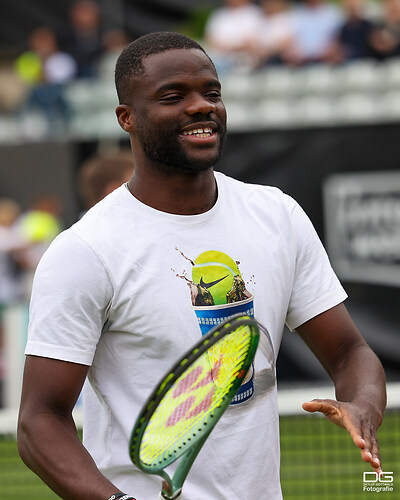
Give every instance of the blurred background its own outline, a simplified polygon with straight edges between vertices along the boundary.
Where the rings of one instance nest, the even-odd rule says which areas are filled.
[[[132,168],[127,137],[118,126],[114,112],[117,102],[113,79],[115,61],[124,46],[145,33],[162,30],[183,32],[199,41],[211,55],[219,73],[228,114],[229,133],[224,157],[217,169],[240,180],[276,186],[295,198],[309,215],[327,249],[333,265],[349,295],[346,304],[360,330],[383,363],[389,384],[389,414],[381,437],[390,470],[399,471],[400,345],[400,168],[400,0],[108,0],[88,1],[15,0],[2,3],[0,22],[0,443],[9,448],[1,465],[10,487],[6,498],[40,498],[56,498],[25,471],[16,454],[14,434],[23,364],[31,280],[39,259],[55,235],[75,222],[82,212],[128,178]],[[278,360],[278,378],[282,418],[282,475],[285,498],[374,498],[391,492],[363,490],[362,472],[366,469],[352,449],[345,467],[339,459],[327,458],[327,450],[336,449],[342,461],[349,441],[314,416],[312,422],[299,411],[301,402],[330,392],[328,376],[295,334],[286,331]],[[15,482],[25,489],[15,493]]]

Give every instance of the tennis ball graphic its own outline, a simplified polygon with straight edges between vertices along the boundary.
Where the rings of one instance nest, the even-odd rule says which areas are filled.
[[[192,278],[193,282],[208,290],[211,294],[214,300],[215,305],[219,305],[227,303],[227,294],[232,288],[235,276],[240,276],[240,272],[235,262],[227,255],[218,251],[206,251],[198,256],[195,261],[192,271]]]

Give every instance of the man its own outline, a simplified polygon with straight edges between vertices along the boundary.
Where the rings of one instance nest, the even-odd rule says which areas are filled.
[[[195,42],[177,33],[154,33],[138,39],[122,51],[116,66],[116,85],[120,103],[116,111],[119,124],[130,136],[135,168],[131,179],[95,206],[78,223],[58,237],[39,265],[32,297],[30,327],[19,424],[19,447],[22,458],[61,498],[106,500],[119,490],[142,500],[157,498],[161,479],[140,472],[129,462],[128,439],[137,414],[156,383],[177,358],[199,339],[200,334],[187,283],[209,293],[216,284],[202,276],[196,282],[194,270],[206,254],[221,259],[215,265],[240,268],[234,277],[242,276],[249,292],[254,295],[255,317],[268,328],[277,352],[285,322],[302,336],[334,380],[338,401],[320,400],[304,403],[308,411],[323,411],[332,421],[348,429],[364,460],[381,471],[376,432],[381,422],[385,404],[385,381],[382,366],[363,340],[342,304],[346,295],[332,271],[326,255],[309,220],[294,200],[272,187],[246,185],[212,170],[221,156],[226,130],[226,115],[216,70],[203,49]],[[213,431],[193,465],[184,486],[182,499],[280,499],[277,392],[263,387],[263,356],[258,353],[255,362],[255,394],[244,403],[229,408]],[[86,377],[84,404],[84,448],[78,439],[71,413]]]
[[[290,52],[287,57],[287,61],[296,66],[319,63],[328,63],[334,61],[336,56],[335,43],[336,36],[343,22],[343,14],[336,4],[326,0],[302,0],[297,5],[293,12],[294,34]]]
[[[205,27],[205,44],[209,53],[211,53],[213,61],[219,72],[233,71],[242,69],[246,67],[251,70],[258,61],[258,55],[254,40],[254,36],[258,29],[260,20],[262,13],[260,6],[255,4],[252,0],[224,0],[221,6],[213,10],[207,20]]]
[[[132,156],[129,150],[121,150],[115,152],[97,153],[92,156],[81,165],[78,171],[78,190],[85,208],[87,210],[93,206],[117,188],[130,179],[133,171],[133,163]]]

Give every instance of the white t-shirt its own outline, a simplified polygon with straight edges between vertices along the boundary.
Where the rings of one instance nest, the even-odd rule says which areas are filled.
[[[46,59],[43,65],[44,74],[47,82],[55,84],[63,84],[67,83],[73,79],[76,75],[77,71],[77,65],[73,57],[66,53],[62,52],[57,52]]]
[[[292,13],[287,11],[268,16],[264,15],[259,18],[258,30],[254,33],[255,37],[255,42],[259,43],[261,47],[268,49],[279,49],[283,47],[283,45],[292,39],[294,34],[294,23]]]
[[[207,213],[183,217],[158,211],[140,202],[123,185],[95,206],[78,222],[55,239],[38,266],[33,289],[27,353],[90,365],[84,396],[84,443],[102,472],[120,488],[141,500],[153,500],[159,493],[161,482],[159,477],[146,475],[133,467],[128,454],[128,443],[131,430],[142,405],[156,384],[175,361],[199,339],[201,334],[192,305],[187,279],[191,278],[192,262],[202,253],[211,250],[223,252],[236,262],[248,291],[254,294],[255,317],[268,328],[277,354],[285,322],[292,329],[344,300],[346,295],[332,270],[326,254],[308,218],[296,202],[276,188],[245,184],[217,172],[218,201]],[[269,389],[265,382],[264,357],[258,352],[255,362],[255,394],[251,399],[227,410],[198,455],[184,485],[183,500],[220,500],[225,498],[245,500],[281,498],[279,475],[280,460],[277,397],[276,388]]]
[[[296,50],[304,58],[314,59],[323,56],[326,51],[334,39],[343,21],[343,16],[340,10],[335,4],[325,3],[317,6],[311,7],[304,5],[300,6],[294,10],[293,18],[295,27],[294,41]]]
[[[260,16],[262,15],[262,11],[259,6],[253,4],[249,4],[233,8],[225,7],[221,7],[211,14],[205,27],[206,39],[211,47],[223,48],[225,50],[238,50],[253,40],[254,33],[257,28]]]

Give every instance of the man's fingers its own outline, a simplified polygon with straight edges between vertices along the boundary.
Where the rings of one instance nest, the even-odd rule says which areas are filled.
[[[333,400],[323,399],[325,400],[319,399],[315,399],[313,400],[308,402],[304,402],[302,406],[304,410],[311,412],[317,412],[317,411],[321,412],[325,414],[335,409],[334,401]]]
[[[379,473],[382,472],[380,459],[379,457],[379,453],[377,454],[366,449],[362,449],[361,452],[361,456],[363,460],[367,463],[369,463],[374,470],[374,471]]]
[[[376,435],[371,433],[371,427],[367,423],[363,423],[362,430],[365,442],[365,453],[361,453],[363,459],[367,462],[371,464],[375,471],[381,472],[381,464],[380,459],[379,446]]]
[[[364,434],[358,426],[354,425],[352,421],[348,418],[343,418],[343,426],[349,433],[355,445],[361,450],[365,450],[366,454],[369,450],[369,442],[365,438]]]
[[[306,402],[302,404],[302,408],[307,411],[310,412],[314,412],[319,411],[320,406],[319,401],[320,400],[314,400],[312,401]]]
[[[336,401],[327,399],[316,399],[302,404],[303,409],[309,412],[320,412],[324,414],[329,420],[339,426],[344,427],[342,420],[342,414],[339,406]]]
[[[360,450],[362,459],[366,462],[369,463],[376,472],[381,472],[381,466],[378,442],[376,436],[372,436],[370,428],[367,424],[363,425],[362,431],[352,424],[348,418],[344,418],[344,426],[348,431],[354,443]]]
[[[379,445],[377,440],[374,441],[372,448],[372,454],[373,458],[371,462],[371,464],[376,471],[378,472],[382,472],[380,454],[379,449]]]
[[[366,462],[371,464],[372,468],[377,472],[381,472],[381,464],[379,451],[379,447],[376,435],[372,430],[371,422],[363,420],[355,413],[350,404],[327,399],[316,399],[303,403],[302,408],[309,412],[321,412],[333,423],[346,429],[349,433],[354,443],[360,450],[362,459]]]

